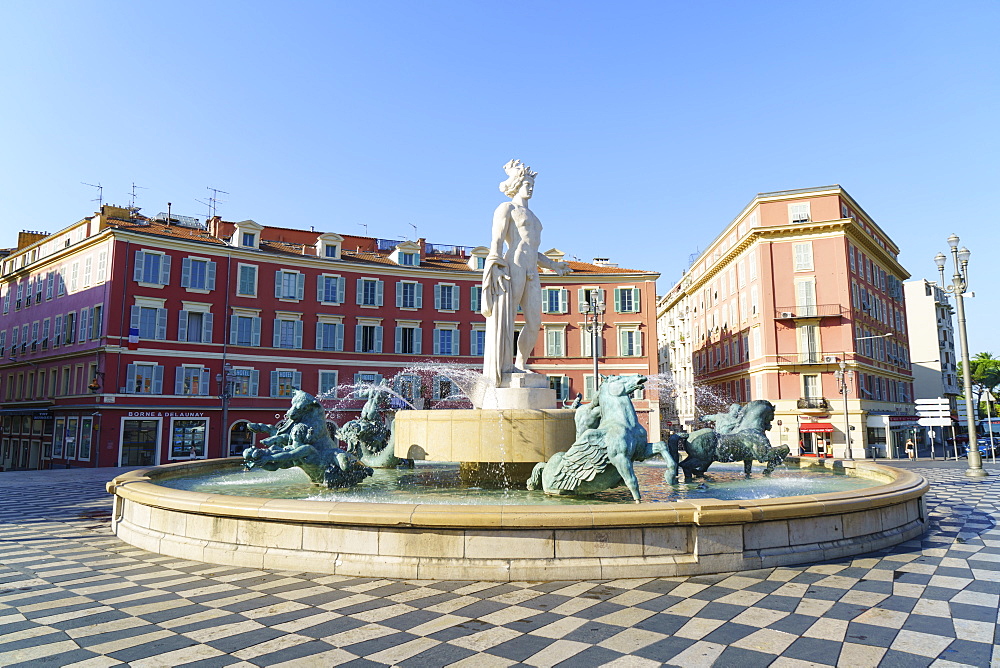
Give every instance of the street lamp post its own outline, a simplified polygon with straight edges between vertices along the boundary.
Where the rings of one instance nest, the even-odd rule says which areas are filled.
[[[222,373],[216,375],[216,380],[221,383],[221,390],[220,397],[222,404],[222,423],[221,427],[222,441],[222,457],[227,457],[230,455],[229,448],[230,448],[228,428],[228,414],[229,404],[232,394],[231,377],[232,365],[227,362],[224,364]]]
[[[589,291],[588,299],[580,304],[580,309],[586,320],[587,326],[591,336],[591,349],[593,361],[593,396],[596,397],[600,385],[599,364],[598,366],[600,333],[603,328],[603,318],[605,311],[605,304],[602,298],[600,290],[594,289]]]
[[[941,287],[946,291],[955,295],[956,307],[958,318],[960,343],[963,366],[963,389],[965,397],[968,432],[968,468],[965,473],[969,477],[985,477],[989,475],[983,468],[976,436],[975,417],[972,395],[971,373],[963,295],[968,286],[968,263],[971,253],[966,247],[958,248],[960,238],[953,233],[947,240],[951,251],[954,269],[951,286],[945,286],[944,269],[947,259],[940,251],[934,259],[939,271]]]
[[[836,378],[839,382],[840,386],[840,392],[843,396],[845,431],[845,460],[853,461],[848,404],[848,386],[847,381],[848,375],[852,372],[847,370],[846,360],[840,359],[839,364],[840,370],[835,373]]]

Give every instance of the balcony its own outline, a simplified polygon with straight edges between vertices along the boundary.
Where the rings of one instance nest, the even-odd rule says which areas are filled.
[[[846,308],[840,304],[824,304],[820,305],[786,306],[776,307],[775,320],[791,320],[811,318],[838,317],[844,316],[846,312]]]
[[[797,402],[797,408],[801,410],[810,411],[824,411],[829,410],[829,402],[824,398],[807,397],[809,398],[800,398]]]
[[[811,365],[816,364],[829,364],[837,362],[837,356],[826,353],[818,352],[804,352],[792,355],[777,356],[776,360],[778,364],[800,365],[805,364]]]

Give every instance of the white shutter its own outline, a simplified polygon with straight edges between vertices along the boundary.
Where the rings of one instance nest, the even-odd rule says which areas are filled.
[[[279,383],[278,371],[275,370],[270,372],[270,397],[278,397],[278,381]]]
[[[419,326],[414,329],[414,354],[422,354],[422,330]]]
[[[273,341],[272,346],[276,348],[279,347],[280,341],[280,327],[281,321],[276,318],[273,322]]]
[[[142,283],[144,266],[144,252],[138,249],[135,253],[134,276],[134,281]]]
[[[179,313],[178,328],[177,341],[187,341],[188,312],[185,310],[180,310]]]
[[[255,347],[259,347],[261,338],[261,317],[254,317],[253,320],[252,335],[252,339],[251,344]]]
[[[162,394],[163,372],[164,367],[160,365],[153,366],[153,382],[152,393],[157,395]]]
[[[295,322],[295,336],[294,347],[301,350],[303,342],[303,323],[301,320]]]
[[[363,334],[363,325],[356,325],[355,330],[355,352],[362,352]]]
[[[560,288],[559,305],[559,313],[565,314],[569,312],[568,307],[568,290],[564,288]]]
[[[292,386],[297,389],[301,389],[302,383],[302,371],[294,371],[292,379]]]
[[[434,287],[434,307],[437,311],[441,309],[441,286],[436,284]],[[435,355],[437,352],[437,346],[435,343]]]
[[[402,353],[402,344],[403,328],[400,326],[395,326],[395,343],[394,352],[398,354]]]
[[[216,279],[216,263],[213,261],[207,261],[207,279],[206,288],[211,291],[215,289]]]
[[[161,256],[160,275],[160,285],[168,285],[170,281],[171,256],[165,254]]]
[[[344,325],[339,323],[335,325],[336,337],[335,346],[335,350],[339,351],[343,351],[344,347]]]
[[[214,318],[212,313],[203,313],[203,321],[201,337],[201,341],[204,343],[211,343],[213,336],[213,324]]]
[[[238,316],[234,315],[230,315],[230,328],[229,345],[236,345],[238,340]]]
[[[207,368],[203,368],[200,373],[201,378],[200,387],[200,395],[209,395],[209,384],[210,380],[209,371]]]
[[[157,310],[156,339],[159,340],[166,340],[167,320],[167,309],[161,308]]]
[[[433,333],[433,355],[440,355],[440,330],[434,328]]]
[[[375,353],[382,353],[383,333],[383,327],[380,325],[375,327]]]
[[[250,376],[250,396],[258,396],[259,390],[259,370],[253,369]]]
[[[315,349],[320,350],[324,349],[323,331],[324,323],[322,322],[317,322],[315,330]]]
[[[183,387],[184,366],[177,366],[175,372],[175,382],[174,395],[180,395],[184,394]]]
[[[136,389],[136,364],[132,363],[127,365],[125,393],[134,393]]]

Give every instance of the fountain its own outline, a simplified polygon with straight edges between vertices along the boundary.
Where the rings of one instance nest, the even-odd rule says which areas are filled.
[[[603,579],[686,575],[744,570],[836,558],[868,552],[904,541],[924,532],[926,481],[918,475],[862,461],[800,460],[767,443],[766,402],[714,417],[717,427],[688,436],[688,457],[678,462],[681,437],[650,444],[628,396],[647,381],[642,375],[605,379],[594,402],[575,410],[558,408],[545,376],[528,371],[526,362],[539,332],[541,303],[537,266],[564,275],[570,268],[539,253],[540,223],[527,206],[536,174],[516,160],[509,162],[501,189],[513,199],[497,208],[483,282],[483,313],[487,318],[487,342],[483,377],[464,388],[474,408],[398,411],[388,442],[376,416],[379,389],[368,390],[369,409],[344,432],[347,450],[336,446],[315,398],[297,391],[283,424],[253,426],[268,435],[263,448],[248,450],[243,458],[179,463],[125,473],[107,484],[115,498],[112,529],[123,540],[152,552],[220,564],[374,577],[494,580]],[[852,482],[835,492],[796,488],[790,495],[746,491],[708,499],[690,479],[705,475],[712,462],[744,462],[733,478],[748,476],[753,459],[765,460],[769,474],[778,463]],[[423,488],[400,500],[391,492],[442,466],[435,462],[456,462],[463,503],[441,501],[435,489]],[[265,491],[249,495],[219,493],[254,480],[255,472],[241,473],[244,464],[267,471],[268,480],[304,489],[304,498],[276,498]],[[514,317],[520,306],[526,321],[514,348]],[[635,466],[652,455],[663,455],[666,466]],[[416,469],[396,469],[397,460],[417,460]],[[478,487],[507,482],[501,495]],[[642,499],[639,488],[658,487],[661,492]],[[685,474],[685,486],[675,485],[678,464]]]

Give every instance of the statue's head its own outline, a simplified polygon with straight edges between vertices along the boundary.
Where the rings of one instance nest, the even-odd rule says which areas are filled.
[[[499,190],[509,197],[513,197],[519,194],[526,199],[531,197],[534,183],[534,179],[538,172],[532,172],[529,166],[522,164],[520,160],[510,160],[503,168],[508,175],[507,179],[499,184]]]

